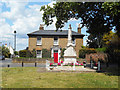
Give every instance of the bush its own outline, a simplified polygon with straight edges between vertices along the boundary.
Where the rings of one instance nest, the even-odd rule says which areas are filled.
[[[32,51],[31,53],[29,50],[28,50],[26,50],[26,57],[33,57]]]
[[[42,57],[45,58],[50,58],[51,56],[51,50],[43,49],[42,50]]]
[[[19,56],[22,57],[26,57],[27,51],[28,50],[20,50],[19,52]]]
[[[107,49],[108,48],[105,47],[101,48],[97,48],[96,51],[99,52],[104,52],[105,53]]]
[[[33,57],[36,58],[36,50],[34,49],[33,48],[32,53]]]
[[[96,53],[96,50],[93,48],[82,48],[84,49],[80,49],[79,52],[79,58],[85,58],[85,55],[88,54],[92,53]]]
[[[18,55],[18,52],[16,51],[13,52],[15,53],[13,54]]]
[[[24,57],[31,58],[31,57],[36,58],[36,50],[34,48],[32,51],[28,50],[21,50],[19,51],[19,55],[20,57]]]
[[[64,52],[66,49],[64,47],[61,51],[61,58],[63,58]]]

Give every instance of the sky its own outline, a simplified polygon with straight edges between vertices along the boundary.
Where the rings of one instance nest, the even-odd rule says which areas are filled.
[[[14,49],[14,31],[15,29],[17,33],[16,34],[17,38],[16,43],[16,49],[17,51],[21,50],[26,49],[27,46],[28,48],[28,38],[27,34],[35,31],[39,29],[40,24],[44,24],[44,22],[42,20],[42,14],[45,12],[41,11],[40,10],[41,6],[45,5],[49,5],[49,6],[53,7],[53,3],[57,3],[54,1],[46,2],[45,0],[39,1],[34,0],[34,2],[26,0],[0,0],[0,43],[1,41],[3,45],[5,44],[9,45],[10,44]],[[77,32],[78,24],[80,23],[80,19],[78,20],[72,19],[68,21],[62,29],[68,30],[69,24],[71,24],[72,28],[72,30]],[[53,24],[47,27],[48,26],[44,26],[44,29],[47,30],[47,29],[50,30],[56,29],[55,25],[56,19],[57,18],[52,19],[54,20]],[[81,31],[82,34],[86,34],[86,30],[87,30],[84,26]],[[86,41],[87,37],[86,35],[83,39],[83,44],[84,46],[86,45]]]

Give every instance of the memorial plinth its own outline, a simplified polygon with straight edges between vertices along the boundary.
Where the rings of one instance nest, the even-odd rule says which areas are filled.
[[[77,54],[76,56],[76,50],[75,52],[74,46],[72,42],[72,30],[71,25],[69,25],[68,36],[68,43],[65,51],[64,52],[64,63],[62,64],[71,63],[76,63],[76,58]]]

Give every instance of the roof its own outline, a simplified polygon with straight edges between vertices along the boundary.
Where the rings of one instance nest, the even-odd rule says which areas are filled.
[[[57,31],[55,30],[40,30],[27,34],[29,36],[39,36],[37,35],[46,36],[67,36],[68,34],[68,30],[61,30],[63,31],[59,30]],[[74,31],[72,31],[72,35],[75,36],[84,36],[84,35]]]

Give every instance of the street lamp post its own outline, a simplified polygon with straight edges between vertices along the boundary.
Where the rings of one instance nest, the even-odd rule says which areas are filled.
[[[16,31],[14,31],[14,54],[15,56],[16,46]]]

